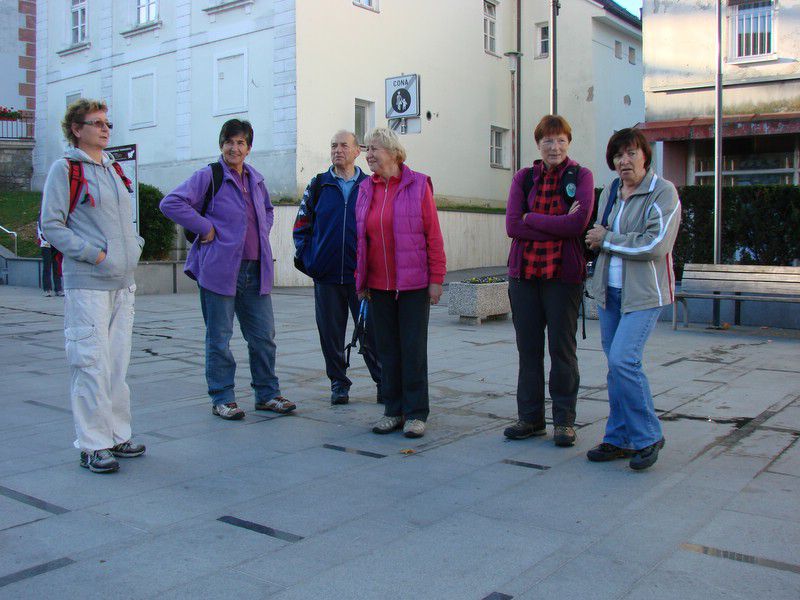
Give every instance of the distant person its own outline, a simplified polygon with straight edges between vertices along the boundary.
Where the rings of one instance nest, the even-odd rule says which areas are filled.
[[[360,184],[356,210],[358,242],[357,248],[356,288],[360,298],[368,298],[373,318],[378,356],[382,369],[381,387],[385,415],[373,427],[373,433],[384,434],[403,428],[405,437],[416,438],[424,436],[429,411],[427,341],[430,305],[439,303],[446,270],[444,245],[433,195],[432,183],[428,176],[411,170],[406,164],[406,152],[395,133],[387,128],[377,128],[367,135],[367,162],[373,174]]]
[[[631,469],[640,470],[653,466],[665,441],[660,422],[655,412],[648,380],[642,369],[644,347],[657,322],[662,307],[674,302],[674,277],[671,254],[681,220],[681,205],[675,186],[651,170],[652,151],[646,137],[638,129],[622,129],[611,136],[606,151],[607,165],[620,176],[603,190],[599,201],[598,220],[586,236],[586,244],[598,253],[593,280],[593,293],[598,305],[603,349],[609,362],[607,380],[610,410],[603,442],[587,452],[588,460],[598,462],[628,457]]]
[[[580,382],[576,343],[577,321],[586,271],[582,239],[594,208],[594,186],[592,172],[567,157],[573,133],[569,124],[562,116],[549,115],[542,118],[533,134],[542,158],[515,174],[509,193],[506,215],[507,232],[512,241],[509,256],[509,293],[519,358],[517,393],[518,421],[504,431],[505,437],[516,440],[546,434],[544,353],[546,328],[550,367],[548,384],[552,405],[555,445],[565,447],[574,445],[577,396]]]
[[[119,468],[118,457],[129,458],[145,453],[145,446],[132,441],[129,387],[126,382],[134,317],[134,272],[145,241],[134,231],[129,185],[119,166],[104,150],[108,146],[112,125],[108,119],[106,103],[95,100],[80,99],[70,104],[62,121],[62,129],[69,146],[63,158],[52,164],[44,187],[41,217],[41,224],[45,239],[63,254],[63,283],[66,293],[64,309],[66,352],[71,374],[71,402],[81,466],[98,473],[114,472]]]
[[[255,392],[255,409],[285,414],[295,410],[296,405],[281,395],[275,368],[276,352],[274,319],[271,295],[273,280],[273,260],[269,237],[274,217],[274,210],[262,175],[245,161],[252,148],[254,134],[250,122],[232,119],[223,124],[219,135],[220,159],[198,171],[161,200],[160,209],[169,218],[196,235],[186,258],[185,273],[198,282],[201,308],[206,328],[205,348],[206,352],[205,368],[208,391],[212,404],[212,414],[228,420],[240,420],[246,415],[236,402],[235,389],[236,363],[230,348],[235,313],[248,347],[252,387]]]
[[[356,246],[356,202],[360,183],[367,177],[355,163],[361,149],[353,132],[339,131],[333,136],[330,146],[332,166],[326,171],[315,176],[307,186],[294,224],[293,237],[296,250],[295,264],[314,280],[315,315],[322,351],[331,388],[331,405],[348,404],[352,381],[346,376],[345,337],[349,310],[354,321],[358,321],[359,303],[355,288]],[[374,332],[371,324],[366,327],[366,337],[363,349],[364,360],[377,389],[377,401],[381,402],[381,369],[374,350]],[[372,321],[369,312],[366,319]]]
[[[64,296],[62,285],[62,278],[56,258],[58,251],[47,241],[41,228],[41,218],[37,222],[37,244],[40,246],[42,259],[42,280],[43,296],[47,297],[58,296]]]

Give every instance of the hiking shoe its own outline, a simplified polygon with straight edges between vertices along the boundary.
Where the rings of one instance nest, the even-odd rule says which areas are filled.
[[[510,439],[519,440],[534,436],[541,436],[546,435],[546,427],[543,425],[539,427],[527,422],[519,420],[514,424],[504,430],[504,436]]]
[[[51,297],[53,296],[53,292],[48,290],[47,291],[43,291],[42,296],[45,297]]]
[[[587,453],[587,457],[589,461],[596,462],[605,462],[623,458],[630,458],[634,452],[628,449],[622,448],[612,444],[604,442],[591,449]]]
[[[296,405],[292,402],[282,396],[278,396],[266,402],[258,402],[254,405],[256,410],[273,411],[282,414],[290,413],[296,409]]]
[[[243,410],[239,408],[237,404],[235,403],[217,404],[213,405],[212,410],[212,414],[228,420],[239,420],[244,418],[245,414]]]
[[[574,428],[569,426],[554,426],[554,445],[561,447],[568,447],[573,446],[576,440],[576,434]]]
[[[653,444],[635,452],[632,456],[629,463],[630,468],[634,470],[643,470],[648,468],[654,464],[658,458],[659,451],[664,445],[665,441],[664,437],[660,440]]]
[[[80,457],[80,467],[87,468],[92,472],[99,473],[108,473],[117,471],[119,468],[119,463],[114,457],[109,449],[103,449],[86,452],[81,450]]]
[[[372,428],[373,433],[380,434],[387,434],[400,428],[403,424],[403,417],[399,416],[383,416]]]
[[[331,405],[344,405],[349,403],[349,393],[346,391],[334,391],[331,395]]]
[[[145,453],[146,449],[145,445],[132,442],[132,440],[127,441],[113,446],[110,450],[115,457],[130,458],[141,456]]]
[[[417,419],[412,419],[405,422],[403,432],[405,437],[410,438],[419,438],[423,436],[425,432],[426,424],[424,421]]]

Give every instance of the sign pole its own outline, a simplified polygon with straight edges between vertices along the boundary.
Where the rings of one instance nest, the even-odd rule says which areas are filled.
[[[714,127],[715,141],[714,190],[714,210],[713,261],[714,265],[721,264],[722,208],[722,164],[723,160],[722,147],[723,132],[722,113],[723,88],[722,81],[722,0],[715,0],[716,16],[716,66],[715,89],[715,112]],[[720,300],[713,300],[713,327],[720,327]]]

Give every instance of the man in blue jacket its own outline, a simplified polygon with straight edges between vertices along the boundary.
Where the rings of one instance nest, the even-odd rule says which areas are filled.
[[[293,228],[293,236],[296,249],[296,265],[314,279],[315,313],[327,374],[331,382],[331,404],[347,404],[352,381],[347,377],[344,351],[348,312],[357,320],[359,305],[355,289],[354,271],[356,264],[356,229],[355,210],[359,184],[367,177],[354,163],[361,151],[355,135],[348,131],[338,131],[331,140],[331,168],[315,176],[306,188]],[[371,320],[368,314],[366,341],[363,354],[369,372],[378,387],[377,399],[380,403],[380,384],[381,370],[375,354]]]

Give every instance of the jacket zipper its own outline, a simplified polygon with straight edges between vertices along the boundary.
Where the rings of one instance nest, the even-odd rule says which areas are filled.
[[[344,210],[342,230],[341,262],[340,280],[340,284],[343,284],[344,267],[345,249],[346,234],[347,222],[347,213],[348,197],[342,192],[344,199]]]
[[[384,260],[385,265],[386,283],[386,288],[387,292],[390,289],[389,286],[390,281],[388,267],[388,263],[385,240],[384,227],[384,219],[383,219],[386,202],[388,195],[388,190],[389,184],[387,180],[385,187],[385,192],[382,206],[381,211],[381,220],[380,218],[383,250]]]

